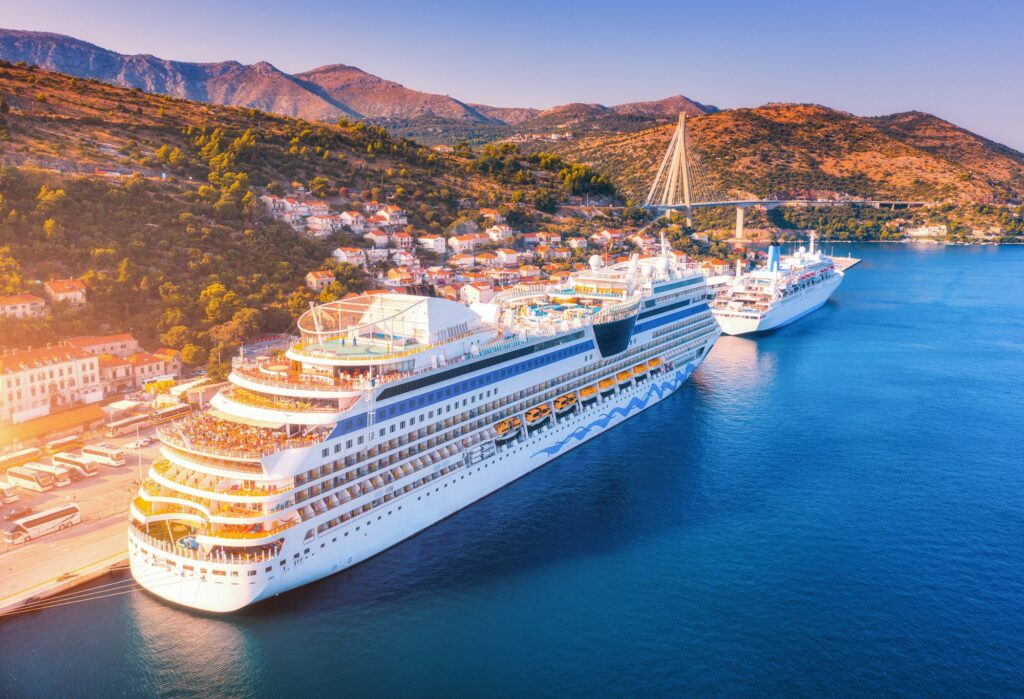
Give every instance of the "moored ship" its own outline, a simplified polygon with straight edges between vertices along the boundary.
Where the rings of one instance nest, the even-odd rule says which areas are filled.
[[[694,265],[673,261],[664,247],[661,255],[605,267],[594,257],[589,268],[558,284],[515,288],[471,307],[443,299],[372,293],[313,307],[297,321],[301,339],[279,357],[237,359],[227,387],[212,400],[210,408],[160,429],[161,453],[133,500],[129,530],[130,567],[136,580],[155,595],[185,606],[216,612],[232,611],[355,565],[429,526],[633,416],[676,391],[704,359],[721,331],[710,312],[705,281]]]
[[[810,250],[801,247],[794,255],[781,258],[779,244],[773,243],[768,249],[768,267],[741,274],[739,270],[732,280],[723,284],[711,306],[723,332],[729,335],[741,335],[774,330],[802,318],[825,304],[842,281],[844,273],[838,269],[832,259],[815,249],[815,238],[813,232],[810,237]]]

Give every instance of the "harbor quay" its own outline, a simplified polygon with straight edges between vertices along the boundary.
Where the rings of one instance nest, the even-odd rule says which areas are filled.
[[[126,463],[119,467],[101,466],[95,476],[76,481],[67,486],[43,492],[33,492],[21,488],[19,501],[0,506],[0,517],[8,517],[18,509],[26,507],[38,512],[67,503],[75,503],[81,508],[82,522],[74,527],[17,545],[0,543],[0,616],[4,615],[82,584],[123,566],[127,559],[125,523],[130,501],[140,482],[140,471],[143,475],[157,455],[156,443],[140,449],[125,449]],[[104,438],[103,443],[122,448],[135,439],[133,434],[118,438]],[[152,429],[141,432],[144,437]]]

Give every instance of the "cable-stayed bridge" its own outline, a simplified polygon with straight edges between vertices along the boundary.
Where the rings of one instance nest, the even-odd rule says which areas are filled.
[[[714,179],[708,175],[700,159],[688,145],[687,115],[680,113],[677,126],[651,186],[644,201],[644,207],[662,214],[672,211],[681,211],[685,213],[688,225],[692,225],[692,211],[697,208],[720,207],[735,207],[737,212],[736,227],[736,236],[742,238],[745,209],[751,207],[772,208],[788,204],[830,206],[856,204],[902,208],[924,206],[925,202],[885,201],[857,201],[826,199],[822,200],[802,199],[742,200],[731,199],[715,187]]]

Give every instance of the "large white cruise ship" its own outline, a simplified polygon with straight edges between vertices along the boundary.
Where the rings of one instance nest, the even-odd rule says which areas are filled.
[[[442,299],[394,294],[368,294],[311,308],[298,322],[301,339],[279,357],[235,361],[229,387],[216,395],[208,409],[160,429],[161,458],[154,462],[131,507],[128,550],[134,578],[155,595],[184,606],[215,612],[230,612],[353,566],[431,525],[635,415],[678,390],[705,357],[721,332],[710,311],[704,277],[691,265],[672,261],[663,245],[662,255],[602,268],[599,259],[561,285],[515,288],[473,307]]]
[[[729,335],[741,335],[777,329],[803,317],[824,305],[841,283],[844,275],[829,257],[815,250],[815,240],[813,232],[810,238],[810,251],[801,247],[796,254],[782,258],[778,244],[769,246],[767,268],[753,270],[745,274],[737,273],[736,277],[719,291],[711,306],[723,332]]]

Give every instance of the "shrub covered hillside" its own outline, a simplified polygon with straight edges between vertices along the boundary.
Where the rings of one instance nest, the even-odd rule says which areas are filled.
[[[263,187],[277,192],[298,183],[342,205],[357,199],[384,199],[405,209],[414,228],[440,232],[476,206],[502,206],[519,221],[540,218],[566,195],[590,188],[608,191],[608,183],[593,173],[558,160],[530,161],[514,152],[445,156],[361,122],[313,123],[238,108],[213,106],[121,88],[23,66],[0,65],[0,293],[41,292],[38,281],[59,277],[83,278],[88,283],[90,302],[85,310],[56,309],[49,321],[5,323],[0,328],[0,345],[12,346],[52,341],[74,333],[131,330],[148,345],[163,344],[182,349],[192,364],[231,353],[241,338],[259,330],[284,330],[312,298],[301,285],[304,273],[322,267],[335,245],[355,242],[342,233],[318,242],[263,216],[256,195]],[[364,288],[368,281],[352,269],[337,269],[338,282],[324,294],[326,299]],[[514,181],[515,201],[505,197],[506,181]]]
[[[816,105],[772,104],[753,109],[734,109],[693,117],[688,122],[689,142],[717,192],[737,198],[811,197],[841,194],[865,198],[964,203],[1014,202],[1024,198],[1024,155],[930,115],[918,113],[868,119]],[[628,198],[642,199],[651,184],[675,128],[674,124],[635,133],[595,135],[543,146],[570,160],[586,164],[610,175],[615,186]]]

